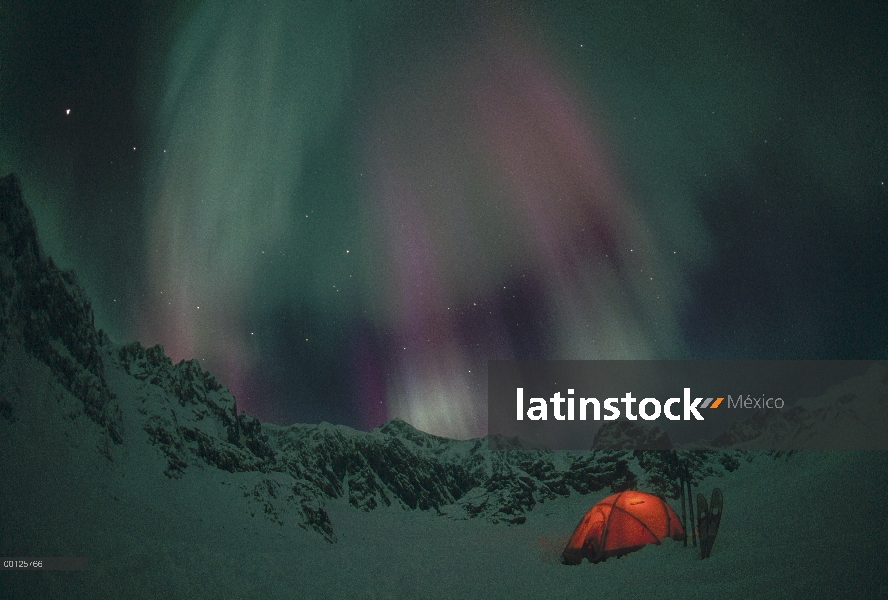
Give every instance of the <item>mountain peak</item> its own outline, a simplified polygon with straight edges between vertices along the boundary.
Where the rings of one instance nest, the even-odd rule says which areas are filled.
[[[24,202],[18,177],[14,173],[0,178],[0,254],[14,260],[28,256],[39,259],[42,255],[37,234],[36,222],[32,213],[29,208]]]
[[[419,430],[407,422],[401,419],[396,417],[372,430],[388,436],[396,437],[410,441],[420,447],[428,447],[441,442],[452,441],[445,438]]]

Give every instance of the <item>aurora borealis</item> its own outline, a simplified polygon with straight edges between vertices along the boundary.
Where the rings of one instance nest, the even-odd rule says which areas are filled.
[[[496,358],[887,358],[888,123],[883,76],[886,66],[885,9],[861,4],[771,3],[546,2],[454,3],[242,1],[112,7],[112,3],[4,3],[0,75],[0,168],[19,173],[49,254],[77,273],[94,302],[98,322],[115,340],[162,344],[172,359],[196,358],[234,392],[241,410],[277,423],[330,421],[368,429],[397,416],[426,431],[459,438],[486,434],[486,360]]]

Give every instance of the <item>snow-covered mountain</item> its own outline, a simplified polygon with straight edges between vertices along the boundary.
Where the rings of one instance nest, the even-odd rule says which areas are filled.
[[[236,410],[235,397],[195,360],[174,365],[159,346],[144,348],[138,342],[118,347],[96,328],[91,307],[72,272],[60,270],[42,253],[33,219],[14,176],[0,180],[0,360],[4,371],[21,368],[13,358],[47,368],[70,397],[64,400],[69,419],[84,415],[95,424],[96,447],[112,464],[123,455],[153,452],[162,458],[162,468],[145,476],[177,479],[190,469],[218,469],[243,487],[255,510],[278,524],[290,520],[335,542],[337,534],[324,505],[331,500],[346,499],[353,508],[366,512],[385,505],[427,511],[458,519],[482,518],[494,523],[523,523],[535,505],[558,497],[646,485],[654,491],[677,498],[669,468],[656,452],[674,449],[667,433],[632,422],[613,422],[600,430],[593,452],[581,454],[520,449],[503,452],[489,450],[487,439],[456,441],[425,434],[397,418],[368,433],[330,424],[279,426],[264,424]],[[833,432],[837,422],[851,428],[863,415],[858,415],[853,391],[830,390],[836,398],[822,397],[781,413],[761,414],[736,425],[710,443],[713,448],[762,447],[763,438],[776,446],[789,440],[804,446],[830,442],[825,432]],[[736,468],[740,462],[721,453],[700,453],[693,461],[698,481]],[[8,427],[15,427],[18,414],[28,410],[26,395],[7,385],[0,400],[0,412]],[[846,384],[888,398],[888,368]],[[498,440],[500,447],[520,447],[518,441]],[[641,446],[653,452],[628,452]]]
[[[826,423],[866,419],[854,397],[883,392],[884,374],[873,371],[791,411],[780,422],[765,414],[732,429],[703,449],[675,449],[665,432],[622,421],[602,427],[591,452],[576,453],[540,451],[514,439],[492,439],[502,451],[489,449],[489,439],[457,441],[426,434],[397,419],[367,433],[332,424],[279,426],[264,424],[238,411],[234,396],[194,360],[173,364],[160,346],[117,345],[94,326],[92,308],[72,273],[60,270],[41,252],[33,219],[14,176],[0,180],[0,554],[6,557],[84,556],[89,558],[88,572],[0,572],[0,598],[404,597],[419,598],[584,596],[593,580],[601,597],[879,597],[888,592],[881,563],[887,483],[885,453],[806,453],[765,455],[744,450],[713,450],[714,445],[741,447],[764,436],[815,440]],[[571,531],[588,508],[613,490],[636,488],[664,495],[678,512],[675,459],[688,467],[696,490],[706,493],[717,485],[725,490],[726,512],[712,558],[701,562],[696,548],[674,541],[596,566],[566,567],[558,560]]]
[[[425,434],[397,418],[368,433],[330,424],[279,426],[264,424],[238,411],[232,394],[194,360],[174,365],[159,346],[144,348],[138,343],[118,346],[94,326],[92,309],[72,272],[59,270],[41,251],[33,219],[14,176],[0,180],[0,273],[2,277],[0,337],[4,389],[0,407],[7,428],[16,428],[19,414],[28,411],[28,396],[10,382],[13,372],[48,370],[65,393],[63,413],[73,420],[85,415],[95,426],[95,445],[110,463],[126,464],[126,455],[152,453],[161,458],[161,468],[141,476],[177,479],[190,470],[218,470],[242,488],[254,511],[277,523],[294,522],[335,542],[337,534],[324,505],[330,500],[345,499],[357,510],[368,511],[385,506],[435,512],[452,519],[482,518],[493,523],[524,523],[527,512],[540,503],[572,494],[636,487],[644,472],[629,452],[617,451],[615,447],[584,454],[556,453],[530,449],[490,451],[487,439],[456,441]],[[664,483],[656,491],[673,493]]]
[[[23,200],[17,178],[12,175],[0,179],[0,357],[5,356],[10,345],[19,346],[48,367],[63,386],[82,402],[84,412],[105,430],[114,443],[120,444],[120,412],[106,381],[102,350],[111,343],[103,332],[96,330],[90,302],[76,282],[74,272],[57,269],[51,257],[45,257],[40,247],[33,215]],[[13,409],[8,398],[3,400],[3,410],[11,415]]]

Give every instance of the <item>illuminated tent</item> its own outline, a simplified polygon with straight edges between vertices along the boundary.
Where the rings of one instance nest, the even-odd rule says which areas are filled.
[[[578,525],[562,555],[564,564],[580,564],[584,557],[594,563],[635,551],[648,544],[658,544],[667,536],[679,541],[685,538],[685,531],[677,515],[665,501],[657,496],[637,491],[625,491],[607,497],[592,507],[585,515]]]

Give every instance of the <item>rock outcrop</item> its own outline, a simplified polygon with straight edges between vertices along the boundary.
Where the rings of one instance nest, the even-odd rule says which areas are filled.
[[[27,351],[46,364],[62,384],[83,402],[85,413],[104,428],[114,443],[121,444],[120,411],[106,382],[100,348],[110,343],[102,331],[96,331],[91,304],[77,283],[74,273],[57,268],[51,258],[44,255],[40,247],[33,215],[23,200],[19,182],[14,174],[0,178],[0,358],[4,355],[2,344],[8,340],[20,342]]]

